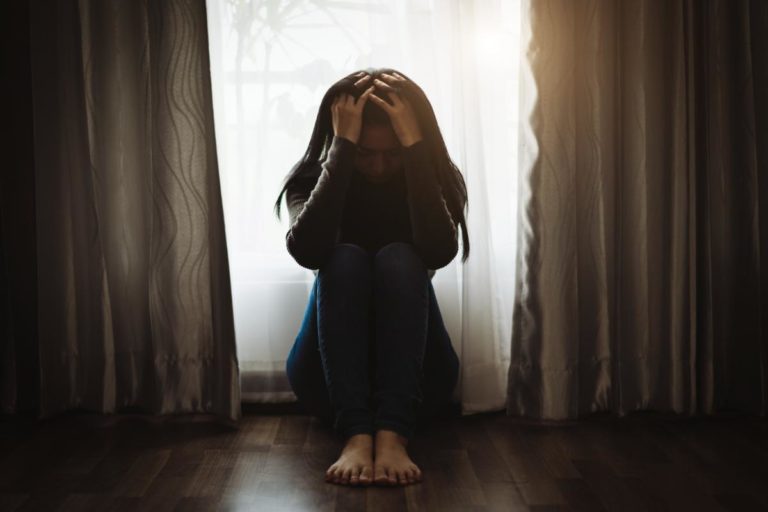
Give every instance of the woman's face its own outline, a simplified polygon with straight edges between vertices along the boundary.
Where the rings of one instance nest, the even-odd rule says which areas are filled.
[[[355,166],[358,170],[369,182],[378,184],[386,182],[402,170],[402,147],[395,133],[390,124],[383,125],[377,124],[363,124],[359,139],[355,159]]]

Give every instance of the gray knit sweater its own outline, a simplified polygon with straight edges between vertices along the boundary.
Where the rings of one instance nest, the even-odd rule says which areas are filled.
[[[457,226],[451,216],[437,180],[436,169],[429,156],[427,145],[423,140],[403,149],[403,167],[401,172],[384,184],[372,184],[353,167],[357,145],[346,138],[334,136],[326,158],[309,177],[294,182],[285,192],[290,219],[290,228],[286,235],[287,250],[299,265],[317,272],[327,259],[336,243],[356,243],[373,254],[389,242],[400,241],[412,243],[428,269],[430,279],[434,276],[435,270],[449,264],[458,252]]]

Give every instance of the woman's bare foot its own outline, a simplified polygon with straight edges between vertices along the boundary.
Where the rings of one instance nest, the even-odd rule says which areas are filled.
[[[372,483],[373,465],[373,437],[369,434],[362,433],[354,435],[348,438],[344,447],[338,460],[331,465],[326,472],[325,482],[358,485],[368,485]]]
[[[381,429],[376,432],[375,445],[374,483],[388,485],[405,485],[422,481],[422,472],[414,462],[409,457],[406,449],[407,439],[393,431]]]

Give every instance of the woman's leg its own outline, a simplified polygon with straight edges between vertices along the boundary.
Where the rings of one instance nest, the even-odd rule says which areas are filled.
[[[289,355],[286,365],[289,381],[299,400],[309,412],[321,418],[345,439],[345,445],[338,459],[325,472],[325,482],[360,484],[368,485],[373,479],[373,441],[370,403],[370,388],[363,382],[367,379],[366,365],[371,336],[370,327],[364,332],[366,324],[370,325],[370,296],[370,274],[370,255],[358,246],[344,243],[336,248],[329,264],[319,271],[312,289],[300,332]],[[365,351],[358,350],[352,342],[361,341]],[[357,375],[363,383],[355,382]]]
[[[376,338],[375,343],[375,363],[376,367],[374,404],[377,408],[374,420],[374,430],[388,429],[408,439],[412,437],[418,410],[423,402],[423,364],[427,340],[429,304],[429,278],[426,267],[411,244],[403,242],[394,242],[382,247],[374,257],[374,290]]]
[[[318,344],[330,403],[334,412],[334,429],[345,439],[360,433],[373,434],[373,414],[370,408],[370,384],[368,372],[370,319],[370,308],[372,281],[371,256],[366,250],[355,244],[344,243],[336,245],[330,258],[318,272],[317,281],[317,310]]]
[[[418,420],[428,419],[434,416],[449,405],[459,378],[460,362],[444,324],[431,280],[429,286],[429,295],[430,299],[428,336],[423,365],[424,384],[423,389],[424,396],[422,405],[417,414]]]
[[[286,364],[286,371],[289,382],[300,403],[306,410],[310,414],[318,417],[329,426],[333,424],[334,416],[327,390],[318,343],[317,312],[317,292],[318,278],[316,277],[308,299],[301,327],[288,356]]]
[[[299,401],[309,413],[320,418],[329,425],[334,424],[334,411],[331,405],[318,342],[317,299],[318,275],[311,290],[300,331],[289,354],[286,366],[286,371],[291,386]],[[423,398],[421,405],[417,410],[416,420],[428,419],[450,402],[459,374],[459,359],[452,346],[450,338],[445,328],[433,287],[427,276],[429,301],[428,332],[421,373]],[[376,392],[376,386],[373,378],[376,374],[376,350],[370,350],[369,359],[369,371],[370,391]],[[370,321],[369,330],[369,340],[373,340],[375,333],[375,323]],[[368,311],[373,319],[376,315],[373,300]]]
[[[395,242],[384,247],[376,254],[374,262],[376,348],[373,355],[376,378],[374,392],[374,404],[377,408],[374,423],[375,429],[393,430],[407,439],[411,437],[417,421],[431,417],[450,403],[459,376],[459,360],[444,325],[432,284],[423,263],[411,243]]]
[[[317,306],[317,295],[318,277],[316,277],[310,293],[299,332],[295,339],[286,361],[286,373],[291,387],[303,408],[310,414],[319,418],[328,426],[332,426],[334,422],[334,411],[331,405],[323,368],[318,339]],[[369,333],[369,378],[370,383],[369,395],[373,393],[373,380],[370,376],[375,375],[375,358],[370,344],[374,337],[373,322],[370,322],[371,326]],[[372,306],[369,311],[369,318],[373,318],[374,312]]]

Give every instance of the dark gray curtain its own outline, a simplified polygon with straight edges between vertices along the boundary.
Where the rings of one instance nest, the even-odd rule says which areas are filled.
[[[768,407],[768,60],[768,2],[735,0],[532,0],[532,38],[529,54],[539,100],[531,121],[540,150],[529,178],[530,202],[521,206],[520,253],[507,408],[508,414],[551,419],[571,418],[606,409],[619,415],[643,409],[687,414],[708,414],[729,409],[764,415]]]
[[[38,413],[42,417],[73,407],[112,413],[130,406],[157,414],[191,412],[212,413],[233,421],[240,418],[239,372],[235,346],[229,274],[213,124],[204,0],[105,2],[97,0],[31,1],[29,14],[33,124],[35,219],[25,228],[35,232],[37,266],[35,287],[39,389]],[[19,379],[5,378],[2,409],[11,411],[23,389],[10,385]],[[4,376],[19,376],[16,356],[3,360]],[[11,330],[6,328],[4,348],[18,347]]]

